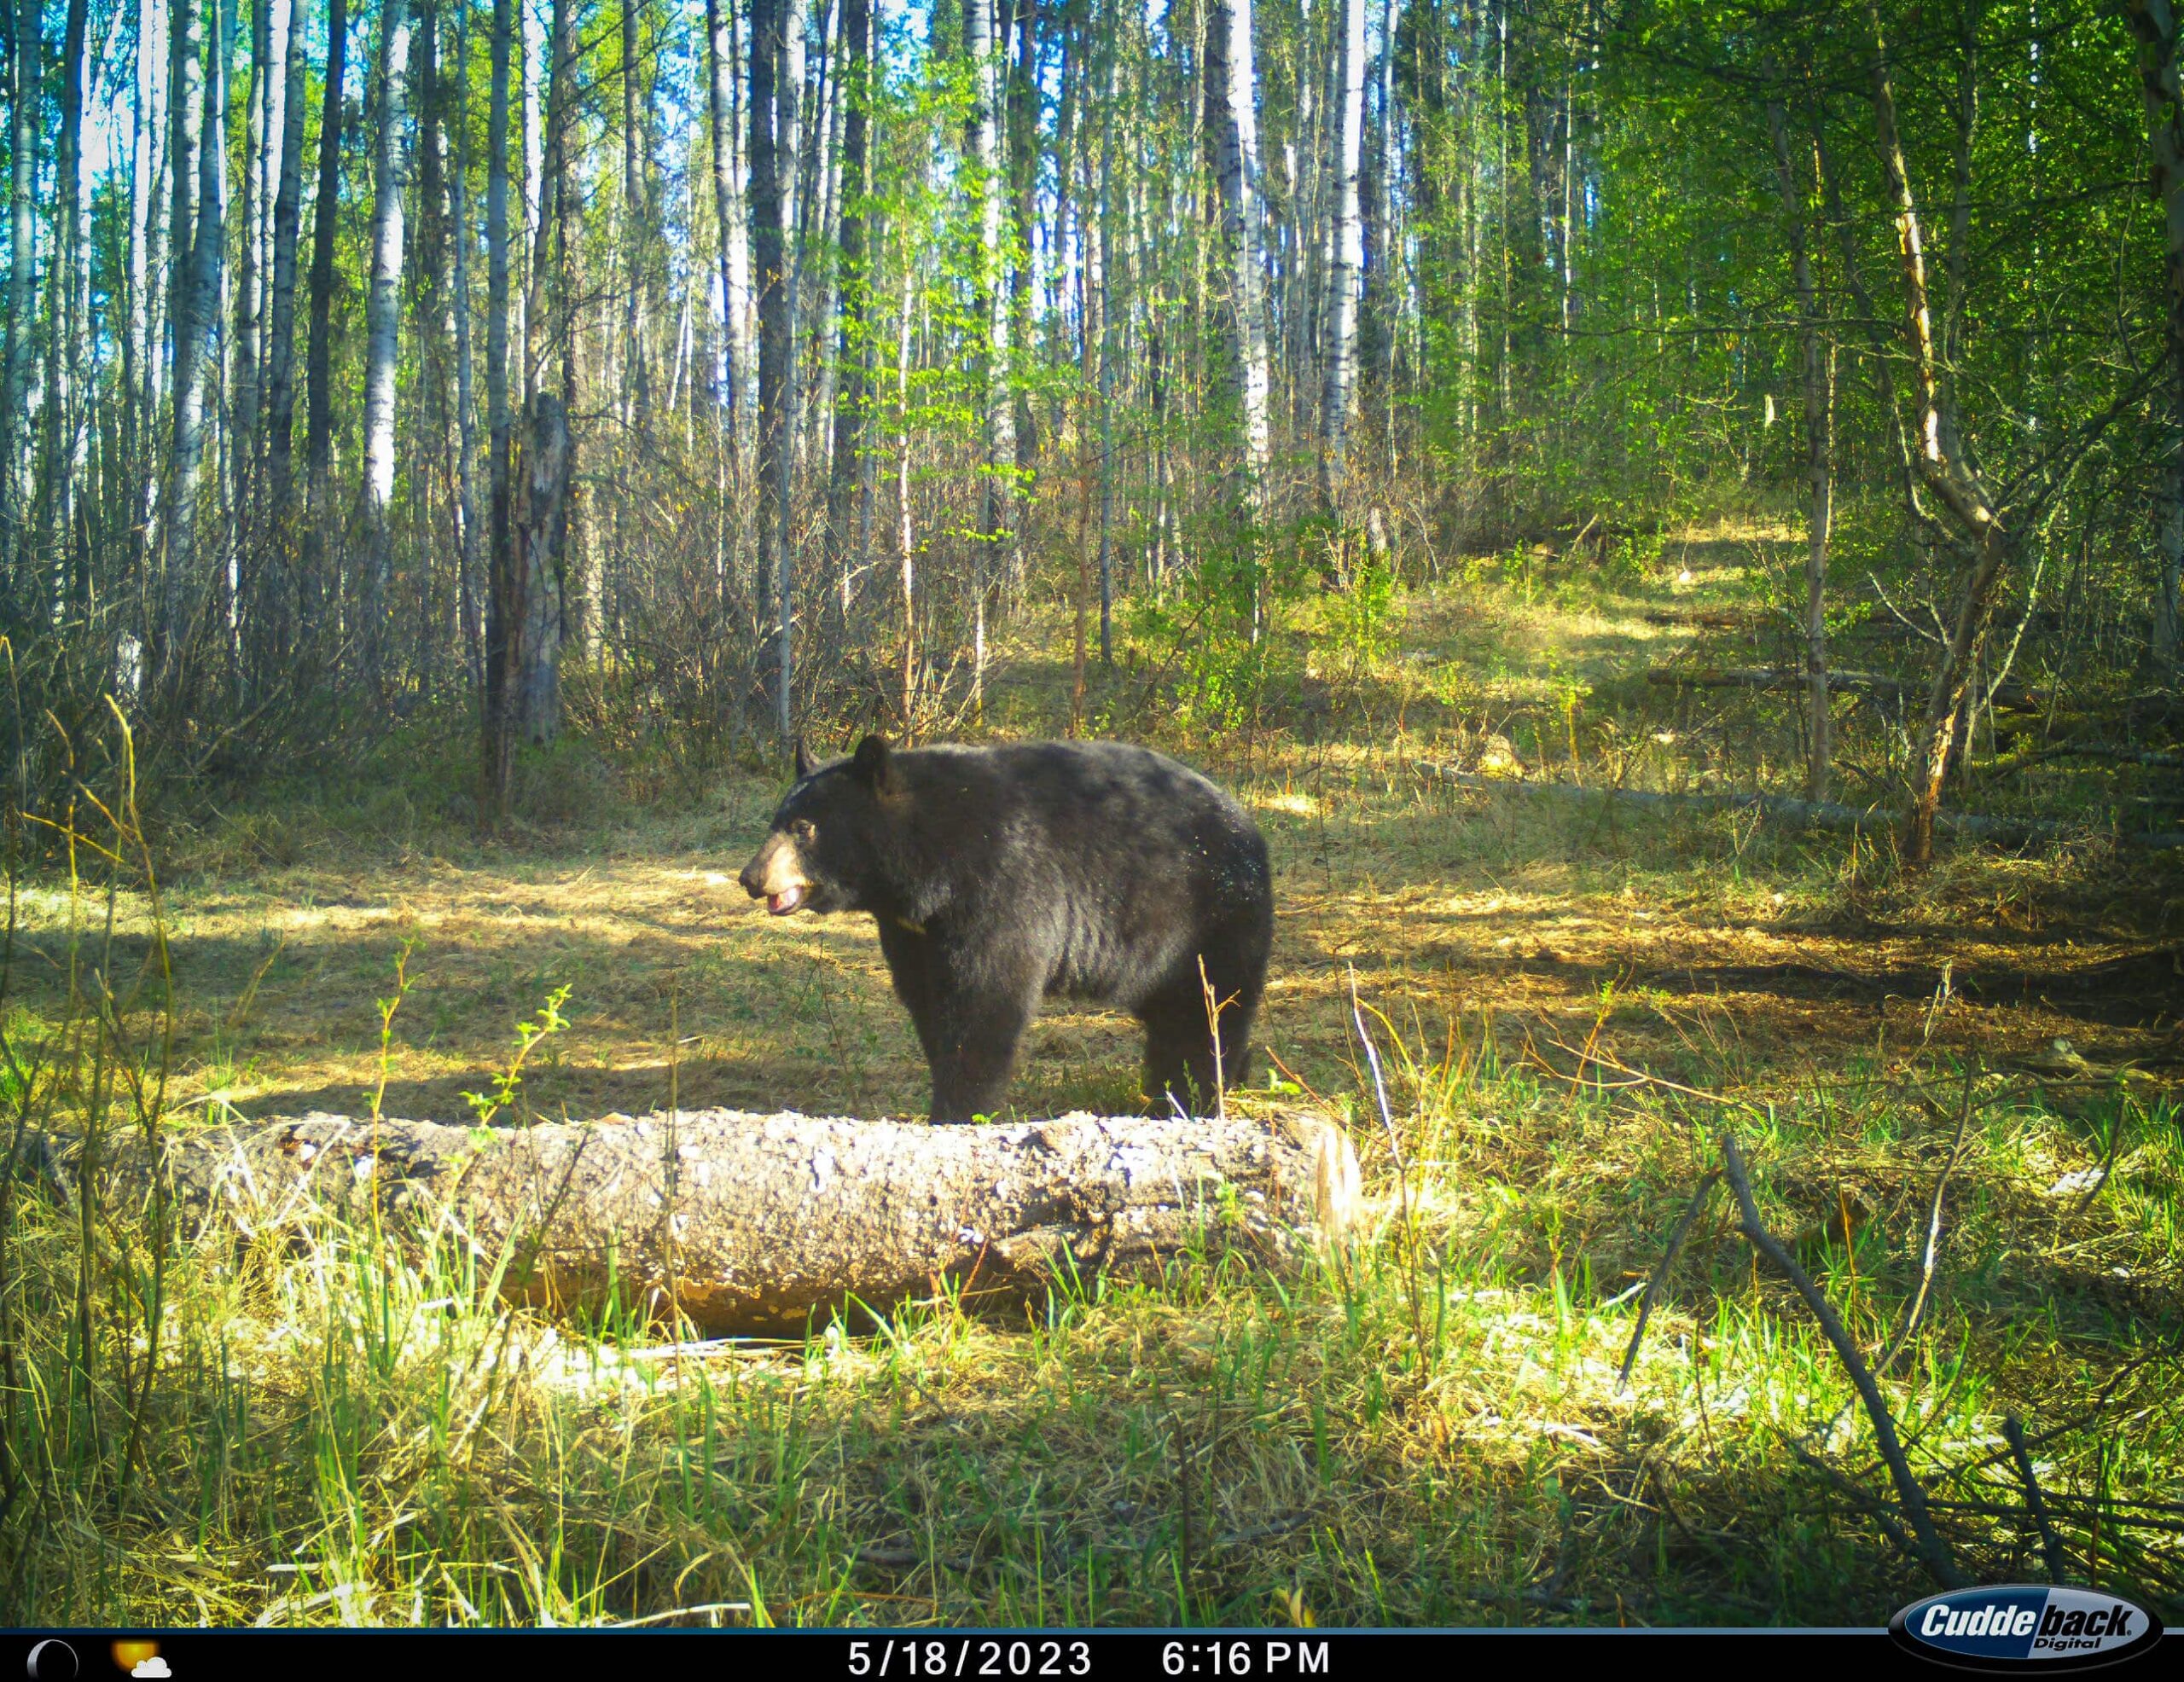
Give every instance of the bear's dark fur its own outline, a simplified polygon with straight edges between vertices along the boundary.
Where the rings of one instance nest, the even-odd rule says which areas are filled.
[[[813,769],[799,748],[798,777],[741,880],[778,916],[802,908],[872,914],[897,992],[911,1015],[932,1070],[933,1120],[959,1122],[1002,1108],[1021,1036],[1044,996],[1074,998],[1130,1010],[1145,1024],[1145,1089],[1154,1103],[1191,1110],[1212,1102],[1217,1068],[1199,965],[1219,1000],[1220,1076],[1233,1084],[1245,1076],[1249,1028],[1262,995],[1274,920],[1265,841],[1239,803],[1203,776],[1149,749],[1118,743],[1071,742],[892,751],[879,736],[866,736],[853,756]]]

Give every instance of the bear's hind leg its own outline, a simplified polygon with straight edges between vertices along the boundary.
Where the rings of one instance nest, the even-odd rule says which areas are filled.
[[[1216,1105],[1216,1064],[1203,994],[1194,987],[1189,993],[1175,988],[1144,1002],[1138,1013],[1147,1032],[1143,1092],[1157,1113],[1211,1114]]]

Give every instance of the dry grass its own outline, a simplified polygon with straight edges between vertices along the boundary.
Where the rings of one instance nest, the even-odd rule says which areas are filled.
[[[148,1402],[131,1389],[147,1253],[120,1217],[92,1269],[96,1290],[131,1297],[89,1379],[51,1309],[73,1301],[81,1250],[67,1210],[32,1197],[15,1209],[8,1284],[21,1349],[9,1438],[27,1477],[0,1524],[9,1621],[603,1621],[634,1617],[820,1621],[1878,1621],[1921,1580],[1873,1528],[1885,1492],[1848,1382],[1790,1293],[1757,1271],[1725,1206],[1701,1218],[1623,1392],[1614,1383],[1643,1281],[1725,1123],[1741,1129],[1767,1207],[1872,1350],[1888,1344],[1918,1284],[1926,1215],[1969,1063],[1976,1121],[1951,1190],[1932,1308],[1885,1389],[1955,1546],[1983,1574],[2038,1572],[2000,1423],[2022,1414],[2077,1572],[2178,1605],[2179,1343],[2177,876],[2092,850],[2022,860],[1963,855],[1914,882],[1872,854],[1721,816],[1683,824],[1446,790],[1416,771],[1504,734],[1536,770],[1666,785],[1738,775],[1785,751],[1781,712],[1748,698],[1697,718],[1624,680],[1693,630],[1646,622],[1641,606],[1740,581],[1723,539],[1670,558],[1697,581],[1606,600],[1505,579],[1412,600],[1399,653],[1362,677],[1320,641],[1248,733],[1188,746],[1254,806],[1275,849],[1281,913],[1262,1043],[1321,1102],[1372,1119],[1347,1016],[1347,976],[1377,1012],[1420,1227],[1415,1267],[1392,1215],[1350,1273],[1292,1287],[1181,1263],[1167,1285],[1066,1301],[1024,1325],[918,1309],[884,1335],[656,1353],[665,1333],[631,1312],[559,1328],[499,1309],[460,1256],[408,1263],[317,1217],[276,1244],[208,1237],[169,1263],[164,1363]],[[451,1119],[509,1055],[514,1024],[566,984],[569,1024],[526,1067],[526,1102],[545,1116],[646,1109],[680,1102],[871,1115],[917,1111],[925,1073],[868,929],[851,918],[765,920],[733,883],[774,798],[764,780],[726,780],[702,798],[492,848],[424,819],[409,795],[239,819],[200,840],[166,900],[178,1006],[171,1093],[183,1113],[363,1109],[384,1075],[386,1113]],[[1111,1015],[1054,1012],[1033,1031],[1014,1097],[1027,1113],[1133,1102],[1133,1024]],[[64,900],[44,882],[22,896],[15,1041],[58,1019]],[[1026,663],[997,710],[1048,716],[1066,676]],[[133,1409],[150,1417],[142,1464],[123,1475],[112,1439]],[[120,901],[121,951],[148,949],[147,904]],[[404,951],[410,983],[383,1045],[378,1009]],[[1377,1121],[1356,1137],[1392,1189]],[[1731,1103],[1635,1082],[1635,1069]]]

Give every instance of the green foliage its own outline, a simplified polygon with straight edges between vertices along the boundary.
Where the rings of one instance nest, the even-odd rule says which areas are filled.
[[[490,1126],[502,1111],[518,1107],[523,1081],[523,1070],[534,1052],[540,1050],[552,1037],[565,1031],[569,1024],[560,1011],[572,992],[569,984],[557,986],[546,999],[536,1017],[516,1024],[516,1051],[508,1064],[492,1074],[490,1092],[465,1091],[462,1094],[480,1127]],[[391,1005],[384,1014],[391,1021]]]

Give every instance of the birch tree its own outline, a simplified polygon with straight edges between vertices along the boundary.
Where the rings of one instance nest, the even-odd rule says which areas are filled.
[[[1366,72],[1364,0],[1338,0],[1339,66],[1333,161],[1333,264],[1329,273],[1319,461],[1319,487],[1321,502],[1330,513],[1338,513],[1347,474],[1347,442],[1356,381],[1358,310],[1364,259],[1360,187]]]
[[[516,0],[494,0],[490,51],[487,161],[487,370],[489,530],[481,721],[485,800],[489,821],[503,822],[508,815],[508,781],[514,737],[515,698],[521,668],[522,577],[513,551],[512,436],[508,369],[511,290],[509,206],[509,136],[511,61],[514,52]]]
[[[285,543],[285,525],[291,517],[296,270],[301,212],[304,137],[308,71],[307,38],[311,0],[292,0],[287,36],[281,160],[271,229],[271,276],[268,316],[266,451],[269,499]]]
[[[0,555],[9,564],[10,580],[21,577],[16,560],[25,550],[26,491],[23,455],[32,339],[36,241],[33,206],[43,74],[40,7],[37,0],[0,0],[8,8],[10,27],[10,143],[9,275],[4,350],[0,350]]]
[[[1223,207],[1223,226],[1234,326],[1233,388],[1240,426],[1242,505],[1254,523],[1263,519],[1270,445],[1269,402],[1270,383],[1264,308],[1264,266],[1261,252],[1257,188],[1259,169],[1251,0],[1211,0],[1206,41],[1207,136]]]
[[[1786,110],[1780,99],[1769,102],[1768,116],[1798,303],[1808,494],[1804,618],[1807,693],[1807,797],[1815,802],[1827,799],[1830,781],[1831,734],[1826,619],[1827,569],[1833,517],[1833,351],[1824,335],[1807,235],[1805,200],[1792,158]]]
[[[173,100],[174,250],[189,253],[177,279],[172,314],[175,374],[167,536],[166,620],[161,688],[171,693],[183,681],[192,633],[193,597],[200,584],[198,506],[210,388],[217,380],[218,307],[225,246],[224,178],[217,138],[224,129],[224,78],[215,72],[207,43],[218,29],[208,30],[203,10],[190,0],[174,0],[173,61],[178,73]]]
[[[1005,287],[1004,188],[999,152],[1000,60],[994,9],[1006,0],[963,0],[964,48],[973,80],[973,102],[967,128],[967,160],[979,211],[979,312],[986,325],[979,384],[983,393],[984,420],[979,576],[974,584],[973,707],[982,715],[988,653],[989,618],[998,572],[1014,574],[1013,478],[1017,467],[1011,371],[1009,299]]]
[[[322,577],[327,518],[330,510],[333,422],[331,320],[340,200],[343,87],[346,78],[347,16],[346,0],[328,0],[328,57],[324,78],[311,259],[309,278],[309,325],[307,350],[306,511],[302,548],[301,581],[307,595],[306,617],[329,582]],[[339,585],[333,591],[339,613]],[[171,0],[178,7],[190,0]]]
[[[841,612],[845,622],[851,610],[852,567],[863,567],[865,531],[860,508],[867,471],[863,459],[869,359],[868,325],[871,285],[866,235],[867,200],[871,188],[868,140],[872,99],[870,40],[873,20],[869,0],[844,0],[842,98],[845,103],[841,167],[844,200],[839,239],[842,302],[835,356],[842,380],[834,417],[828,524],[830,558],[839,582]]]
[[[775,724],[784,746],[793,740],[794,581],[793,545],[793,368],[796,276],[791,270],[789,239],[797,162],[800,75],[793,81],[783,74],[786,66],[800,62],[801,0],[752,0],[750,84],[751,199],[759,324],[758,518],[762,555],[769,559],[775,604]]]
[[[404,228],[403,200],[406,161],[402,133],[406,103],[412,20],[404,0],[382,0],[376,83],[373,205],[363,410],[363,468],[358,509],[367,583],[364,655],[367,677],[375,683],[383,682],[386,602],[392,562],[389,516],[395,482],[395,394]]]
[[[706,91],[712,136],[711,173],[717,236],[718,282],[722,304],[722,361],[724,380],[720,420],[732,479],[741,453],[741,418],[750,375],[745,328],[751,259],[742,183],[739,180],[735,25],[731,0],[706,0]]]

